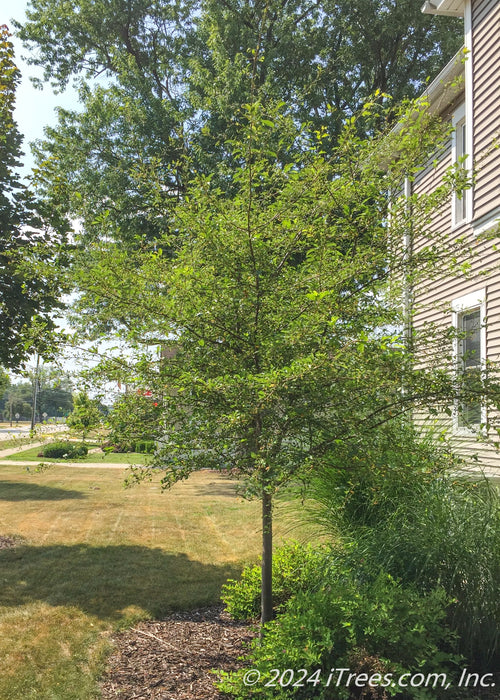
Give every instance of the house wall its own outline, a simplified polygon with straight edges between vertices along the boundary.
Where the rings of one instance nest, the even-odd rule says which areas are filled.
[[[441,243],[457,256],[459,261],[471,265],[466,273],[436,275],[413,290],[414,328],[421,336],[418,346],[425,365],[426,358],[433,357],[439,348],[433,345],[431,330],[433,324],[440,329],[451,327],[453,320],[451,302],[470,293],[485,289],[485,304],[486,327],[483,335],[488,360],[500,363],[500,249],[499,237],[487,239],[481,236],[500,214],[500,149],[494,145],[500,131],[500,2],[496,0],[472,0],[471,13],[472,26],[469,41],[472,46],[471,68],[464,68],[465,77],[472,74],[472,88],[466,86],[453,103],[440,110],[443,119],[450,119],[460,102],[473,100],[465,112],[473,118],[473,158],[477,172],[468,219],[457,226],[453,226],[451,201],[447,202],[433,213],[427,231],[441,238]],[[476,435],[463,429],[458,431],[455,423],[454,445],[466,456],[477,454],[484,465],[500,470],[500,452],[490,445],[478,441]],[[444,150],[436,167],[423,170],[413,184],[413,193],[424,194],[433,191],[452,162],[452,143]],[[437,424],[453,429],[454,421],[441,416]],[[500,425],[500,414],[490,410],[487,420]],[[414,416],[417,422],[427,421],[429,417],[422,412]],[[414,246],[417,251],[426,242],[417,239]],[[430,332],[426,340],[426,328]],[[491,438],[497,435],[491,430]]]
[[[479,168],[474,195],[474,220],[479,220],[500,208],[500,177],[498,149],[493,148],[492,144],[499,137],[500,125],[500,2],[496,0],[473,0],[472,5],[473,84],[474,138],[475,162]]]

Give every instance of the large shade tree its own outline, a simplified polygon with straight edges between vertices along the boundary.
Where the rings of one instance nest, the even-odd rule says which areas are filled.
[[[217,172],[221,188],[227,183],[226,169],[233,166],[225,141],[237,135],[239,106],[257,99],[285,101],[298,121],[328,126],[329,146],[334,145],[344,118],[357,112],[369,95],[378,90],[392,94],[396,100],[417,94],[462,43],[459,20],[423,15],[416,0],[309,1],[185,0],[175,3],[162,0],[109,0],[97,3],[86,0],[31,0],[19,34],[33,50],[31,61],[44,67],[46,79],[61,87],[74,77],[79,81],[83,108],[81,112],[60,111],[60,125],[47,131],[47,138],[38,145],[37,186],[51,206],[67,216],[67,223],[77,218],[91,241],[106,234],[133,248],[155,240],[169,224],[175,207],[194,171]]]
[[[40,349],[48,347],[48,333],[54,327],[49,313],[58,303],[59,282],[52,272],[50,265],[56,253],[57,247],[49,229],[43,226],[40,216],[43,206],[38,210],[30,193],[20,180],[19,171],[22,139],[13,117],[16,89],[20,76],[14,61],[13,47],[7,27],[3,24],[0,28],[0,363],[12,367],[19,366],[26,358],[33,344]]]

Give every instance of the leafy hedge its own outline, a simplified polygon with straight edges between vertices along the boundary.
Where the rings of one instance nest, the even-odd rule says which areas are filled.
[[[103,450],[115,453],[132,453],[134,452],[144,454],[153,454],[157,445],[154,440],[123,441],[116,442],[111,440],[106,442],[102,446]]]
[[[73,459],[84,457],[88,454],[88,449],[86,445],[73,443],[68,441],[62,441],[60,442],[56,442],[50,443],[44,446],[39,456],[50,458]]]

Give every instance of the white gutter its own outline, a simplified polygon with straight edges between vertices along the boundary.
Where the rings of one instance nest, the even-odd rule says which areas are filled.
[[[465,46],[457,52],[457,53],[420,96],[420,100],[424,99],[428,104],[428,111],[433,114],[439,114],[452,104],[457,96],[465,91],[465,85],[464,81],[465,71],[464,65],[466,54]],[[403,128],[400,121],[391,130],[391,134],[397,134]]]
[[[465,76],[465,65],[467,54],[465,47],[462,47],[455,55],[424,91],[420,97],[427,98],[429,105],[429,109],[431,113],[438,113],[450,105],[459,94],[465,90],[464,78]]]

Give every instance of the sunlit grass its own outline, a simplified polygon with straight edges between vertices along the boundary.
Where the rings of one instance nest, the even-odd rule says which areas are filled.
[[[172,610],[217,602],[222,584],[228,577],[237,575],[243,563],[256,560],[260,550],[259,503],[244,501],[235,495],[234,484],[211,472],[199,473],[162,495],[158,483],[146,482],[129,490],[122,488],[126,470],[51,467],[48,471],[35,475],[18,466],[0,466],[0,534],[23,539],[16,549],[0,550],[0,656],[2,660],[0,699],[32,698],[66,700],[87,700],[98,696],[97,683],[108,648],[107,637],[112,630],[131,625],[135,620],[165,615]],[[284,527],[277,524],[277,543]]]

